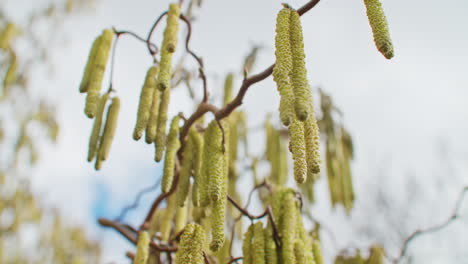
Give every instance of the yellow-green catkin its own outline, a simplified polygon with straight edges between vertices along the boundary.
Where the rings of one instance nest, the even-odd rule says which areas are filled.
[[[297,227],[297,214],[296,210],[298,210],[295,198],[295,195],[293,191],[289,189],[283,196],[283,200],[280,213],[281,220],[280,233],[282,237],[282,260],[284,264],[294,264],[296,263],[294,250],[294,246],[296,237]]]
[[[275,49],[276,63],[273,72],[273,78],[277,85],[280,96],[280,104],[279,109],[281,122],[287,127],[292,121],[294,114],[294,95],[290,78],[290,74],[293,68],[292,56],[290,38],[290,18],[292,10],[288,8],[284,8],[277,14],[276,26]]]
[[[278,259],[277,254],[275,241],[273,237],[273,233],[272,228],[270,224],[269,223],[265,229],[264,228],[265,252],[265,262],[268,264],[276,264],[278,263]]]
[[[253,263],[258,264],[265,264],[265,242],[264,235],[263,226],[262,222],[258,222],[254,224],[254,234],[252,244],[252,255]]]
[[[104,110],[108,99],[109,95],[110,94],[106,93],[101,96],[98,106],[98,109],[96,114],[96,118],[94,120],[92,131],[89,141],[89,145],[87,161],[90,162],[93,160],[97,153],[97,151],[98,143],[101,132],[102,123]]]
[[[229,73],[226,77],[224,85],[224,100],[223,98],[224,105],[227,105],[232,100],[233,96],[233,87],[234,75],[233,73]]]
[[[11,41],[15,35],[16,28],[15,24],[11,23],[8,23],[0,34],[0,49],[5,50],[9,49]]]
[[[209,174],[209,195],[211,200],[216,201],[224,198],[222,192],[226,181],[225,176],[225,172],[226,168],[225,159],[223,151],[224,150],[223,141],[223,136],[226,136],[221,129],[220,127],[220,123],[214,120],[208,125],[206,132],[205,145],[205,151],[208,154],[204,156],[209,159],[203,161],[206,166],[204,172],[206,174],[205,179]],[[223,126],[224,132],[225,134],[227,126]]]
[[[321,248],[319,240],[315,239],[312,246],[314,258],[316,264],[323,264],[323,258],[321,250]]]
[[[94,41],[91,48],[90,52],[88,56],[88,60],[86,64],[82,80],[79,89],[79,93],[83,93],[87,92],[91,75],[94,67],[94,64],[97,51],[98,51],[101,39],[101,36],[98,36]]]
[[[112,44],[114,33],[111,29],[106,29],[102,33],[100,42],[99,47],[96,53],[92,70],[90,74],[85,107],[85,114],[90,118],[94,118],[96,111],[103,79]]]
[[[167,205],[161,217],[160,229],[161,235],[161,240],[164,241],[168,241],[168,240],[170,236],[172,224],[176,209],[177,206],[176,201],[176,196],[172,195],[168,197],[167,201]]]
[[[179,205],[176,210],[175,222],[174,233],[176,234],[180,232],[183,229],[187,222],[188,216],[188,207],[189,206],[185,205],[181,207]]]
[[[313,110],[311,115],[304,123],[304,133],[306,148],[306,155],[308,171],[310,176],[314,176],[311,174],[318,174],[320,171],[320,164],[321,164],[319,148],[320,144],[319,132],[319,128]]]
[[[200,133],[199,133],[194,129],[189,131],[189,136],[192,140],[193,144],[193,180],[194,178],[192,189],[192,202],[194,206],[200,206],[200,184],[201,172],[203,157],[204,142],[203,138]]]
[[[181,145],[178,137],[179,131],[179,122],[180,116],[175,116],[171,122],[169,133],[167,139],[167,148],[165,156],[163,177],[161,186],[162,188],[162,193],[168,193],[172,186],[174,178],[175,161],[177,152]]]
[[[202,226],[193,223],[188,225],[184,228],[184,232],[181,237],[181,241],[179,245],[179,249],[176,254],[175,264],[179,264],[204,264],[203,247],[205,243],[205,232]]]
[[[138,141],[141,137],[145,128],[147,127],[148,121],[150,117],[151,112],[150,112],[153,100],[153,94],[156,87],[156,77],[158,73],[159,68],[155,66],[151,66],[147,72],[144,84],[140,94],[140,99],[138,108],[137,119],[133,134],[133,138]]]
[[[120,109],[120,101],[119,97],[114,97],[109,108],[106,119],[105,125],[100,142],[98,157],[101,161],[107,160],[109,153],[113,140],[117,126],[118,121],[118,117]]]
[[[383,264],[384,262],[384,252],[383,248],[377,245],[373,245],[375,246],[372,246],[370,251],[370,255],[368,259],[367,263],[372,264]]]
[[[190,185],[190,176],[193,165],[194,148],[194,144],[193,139],[189,136],[186,142],[185,146],[183,150],[183,159],[179,179],[179,188],[177,194],[178,205],[181,207],[184,206],[189,191]],[[190,129],[194,130],[195,128]]]
[[[223,245],[225,241],[224,226],[225,222],[226,202],[226,197],[227,193],[226,186],[226,181],[223,185],[224,187],[222,191],[223,196],[224,197],[216,201],[212,201],[211,227],[212,228],[211,232],[212,236],[212,239],[210,244],[210,248],[213,252],[217,252]]]
[[[369,23],[372,29],[375,44],[378,50],[383,54],[385,58],[390,59],[394,56],[394,51],[392,42],[390,36],[387,20],[383,10],[381,2],[378,0],[364,0],[367,12]]]
[[[302,240],[298,239],[296,239],[294,243],[294,251],[296,262],[296,263],[307,264],[311,264],[309,261],[308,263],[306,257],[305,253],[306,249],[305,245]]]
[[[301,23],[299,14],[296,11],[292,11],[290,18],[290,38],[292,54],[292,62],[293,68],[291,72],[291,81],[295,100],[294,105],[296,116],[299,120],[304,121],[308,119],[312,111],[312,100],[311,93],[307,78],[307,71],[305,65],[305,59],[304,46]]]
[[[136,264],[146,264],[149,254],[149,249],[150,239],[149,235],[147,231],[141,231],[138,236],[137,249],[135,257],[133,263]]]
[[[6,88],[13,84],[14,84],[17,79],[17,70],[18,66],[17,57],[15,53],[14,52],[10,52],[10,57],[11,55],[9,66],[5,74],[4,81],[3,79],[3,84],[4,88]]]
[[[250,225],[244,235],[242,246],[243,260],[243,264],[254,264],[253,260],[253,256],[252,241],[254,234],[254,225]]]
[[[306,181],[307,173],[306,150],[305,140],[304,135],[304,127],[303,122],[296,119],[295,118],[289,128],[290,138],[290,143],[289,148],[292,154],[294,162],[294,174],[295,180],[299,183],[303,183]]]
[[[161,160],[166,147],[166,125],[168,117],[168,110],[170,98],[170,89],[166,89],[165,91],[161,92],[161,97],[159,106],[156,135],[154,140],[155,148],[155,161],[159,162]]]
[[[150,111],[150,115],[146,129],[145,134],[145,139],[146,143],[150,144],[154,142],[155,140],[158,121],[158,114],[160,106],[161,97],[161,93],[158,89],[154,89],[153,93],[153,97]]]
[[[211,183],[214,172],[218,173],[220,177],[218,179],[222,176],[222,151],[221,147],[222,135],[216,121],[212,121],[209,125],[204,133],[203,142],[204,142],[202,160],[202,165],[197,189],[199,194],[199,198],[200,206],[206,206],[210,204],[210,200]],[[218,163],[213,163],[213,160]]]
[[[167,18],[167,25],[164,34],[164,38],[163,40],[161,53],[160,72],[157,82],[157,87],[161,90],[170,89],[170,84],[172,72],[172,53],[174,53],[177,45],[178,37],[178,33],[180,10],[180,5],[173,3],[175,4],[170,4],[168,13]]]

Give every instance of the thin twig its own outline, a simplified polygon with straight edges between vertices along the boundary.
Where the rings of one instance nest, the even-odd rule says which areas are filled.
[[[168,11],[165,11],[159,16],[152,26],[145,41],[147,45],[148,50],[153,57],[157,52],[157,50],[152,50],[150,43],[151,39],[153,33],[156,28],[156,27],[165,15],[167,15]]]
[[[242,260],[244,258],[242,257],[235,257],[237,258],[233,258],[226,264],[230,264],[236,262],[236,264],[238,260]]]
[[[462,190],[459,196],[452,214],[451,214],[449,218],[442,223],[425,229],[415,231],[406,238],[401,249],[399,256],[394,259],[392,263],[399,263],[405,256],[407,252],[410,243],[416,238],[422,235],[431,233],[436,232],[448,226],[454,221],[460,217],[459,212],[460,209],[465,196],[465,194],[468,190],[468,186],[465,186]]]
[[[243,215],[247,217],[251,220],[260,219],[268,215],[268,208],[261,214],[257,216],[251,214],[245,209],[240,206],[231,196],[227,195],[228,200],[234,205],[234,207],[240,211]]]
[[[159,186],[161,182],[161,178],[159,178],[154,184],[139,191],[133,203],[132,204],[125,207],[124,207],[119,215],[119,216],[114,220],[118,222],[122,222],[128,212],[137,208],[139,205],[141,199],[145,194],[150,192],[154,190]]]

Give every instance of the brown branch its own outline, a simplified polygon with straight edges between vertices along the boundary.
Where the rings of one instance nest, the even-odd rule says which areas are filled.
[[[137,233],[131,230],[130,230],[123,225],[117,222],[102,218],[98,219],[99,224],[105,227],[109,227],[114,229],[120,233],[122,235],[128,240],[135,245],[137,244]],[[177,251],[178,247],[174,246],[170,247],[170,246],[159,245],[153,241],[151,241],[150,244],[151,248],[158,251],[167,252],[173,252]]]
[[[135,256],[135,254],[129,251],[128,252],[127,250],[126,255],[132,262],[134,260]]]
[[[268,218],[271,224],[273,231],[273,237],[277,248],[281,248],[281,238],[275,221],[273,215],[272,211],[271,206],[268,206],[267,208]]]
[[[255,216],[251,214],[245,209],[240,206],[231,196],[227,195],[228,200],[245,216],[249,218],[251,220],[259,219],[264,217],[268,215],[268,208],[261,214],[257,216]]]
[[[392,263],[397,263],[404,258],[407,252],[409,244],[416,238],[422,235],[436,232],[446,227],[456,220],[460,217],[459,212],[460,209],[465,196],[465,194],[468,190],[468,186],[465,186],[462,190],[459,196],[452,214],[451,214],[449,218],[442,223],[425,229],[419,230],[414,231],[411,235],[406,238],[401,249],[399,256],[394,259]]]
[[[167,15],[168,12],[166,11],[159,16],[152,26],[148,34],[146,41],[148,50],[153,57],[157,52],[157,50],[152,50],[151,48],[150,41],[153,33],[156,28],[156,27],[165,15]]]
[[[133,203],[132,204],[125,207],[124,207],[119,215],[115,220],[115,221],[119,222],[123,222],[122,221],[128,212],[137,208],[139,205],[141,199],[145,194],[154,190],[159,186],[161,182],[161,178],[159,178],[153,185],[145,188],[139,191]]]
[[[235,262],[238,263],[236,262],[243,259],[243,257],[235,257],[237,258],[233,258],[226,264],[230,264]]]

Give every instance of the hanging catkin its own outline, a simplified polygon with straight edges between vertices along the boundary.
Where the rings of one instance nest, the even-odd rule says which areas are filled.
[[[179,250],[177,251],[176,255],[175,264],[204,264],[203,248],[205,241],[205,231],[201,225],[191,223],[187,225],[184,229],[179,246]]]
[[[95,58],[98,51],[101,39],[101,36],[98,36],[94,41],[91,48],[85,68],[82,80],[80,85],[79,92],[83,93],[87,92],[89,84],[90,77],[94,67]]]
[[[222,198],[216,201],[212,201],[212,210],[211,221],[212,231],[211,229],[212,239],[210,245],[210,249],[216,253],[223,245],[225,240],[224,227],[225,220],[226,202],[226,198],[227,193],[226,186],[226,180],[223,185],[222,194]]]
[[[143,134],[143,130],[147,127],[148,121],[150,117],[150,112],[153,99],[153,94],[156,87],[156,77],[158,73],[159,68],[155,66],[151,66],[147,72],[145,80],[143,87],[141,91],[136,124],[134,130],[133,137],[135,140],[139,140]]]
[[[87,90],[87,94],[85,107],[85,111],[86,115],[90,118],[94,118],[96,112],[97,106],[99,99],[99,95],[110,51],[114,34],[113,30],[107,29],[102,32],[101,38],[98,49],[95,56],[94,63],[92,70],[89,77],[89,85]]]
[[[0,49],[5,50],[9,49],[10,47],[10,43],[13,38],[15,34],[16,28],[15,24],[11,23],[8,23],[0,34]]]
[[[389,32],[387,20],[385,15],[381,4],[379,0],[364,0],[367,12],[369,23],[372,29],[375,44],[378,50],[383,54],[385,58],[390,59],[394,56],[394,51],[392,43]]]
[[[96,114],[96,118],[94,120],[92,131],[89,142],[89,145],[87,161],[90,162],[93,160],[97,153],[97,149],[99,137],[101,133],[103,114],[109,94],[107,93],[106,93],[101,96],[98,106],[98,109]]]
[[[190,174],[193,166],[193,157],[195,153],[194,150],[194,144],[193,139],[189,136],[186,142],[185,146],[183,150],[183,159],[179,179],[179,188],[177,194],[178,206],[183,207],[189,191],[190,185]],[[192,127],[191,130],[195,130]]]
[[[227,74],[224,85],[224,98],[223,100],[224,104],[222,105],[227,105],[232,100],[233,96],[233,86],[234,74],[232,73],[228,73],[230,74]]]
[[[174,233],[176,234],[180,232],[183,229],[187,222],[188,214],[188,207],[189,206],[185,205],[181,207],[179,206],[178,205],[176,211],[175,220]]]
[[[253,259],[252,241],[254,234],[254,225],[250,225],[246,232],[245,232],[242,245],[243,260],[243,264],[254,264]]]
[[[176,198],[173,194],[167,198],[167,203],[166,208],[163,213],[161,217],[160,229],[161,235],[161,240],[164,241],[168,241],[171,231],[172,224],[175,213],[177,206],[176,202]]]
[[[296,239],[294,243],[294,253],[295,255],[296,263],[307,264],[313,264],[309,262],[308,262],[306,257],[305,254],[306,249],[304,244],[302,240],[298,239]]]
[[[268,224],[264,231],[265,247],[265,262],[268,264],[277,264],[278,262],[276,247],[275,241],[273,237],[273,233],[272,228],[270,224]]]
[[[279,109],[281,122],[287,127],[292,121],[294,114],[294,95],[291,84],[291,81],[289,77],[293,68],[290,38],[290,18],[292,11],[288,8],[284,8],[277,14],[276,27],[275,48],[276,63],[273,72],[273,78],[277,85],[280,96],[280,104]]]
[[[161,93],[158,89],[154,89],[152,102],[150,110],[150,115],[146,129],[145,134],[145,139],[146,143],[150,144],[154,142],[155,140],[158,121],[158,114],[160,106],[161,97]]]
[[[226,178],[227,167],[225,156],[226,146],[223,146],[223,141],[225,142],[228,140],[223,140],[223,136],[228,139],[227,130],[228,127],[224,121],[219,123],[214,120],[209,125],[206,132],[211,140],[205,139],[205,148],[208,153],[209,160],[205,160],[207,164],[205,172],[208,175],[210,175],[209,186],[210,197],[212,201],[217,201],[223,198],[223,189],[227,179]],[[223,125],[224,132],[221,130],[220,125]]]
[[[282,259],[284,264],[296,264],[294,250],[294,245],[296,236],[297,216],[296,210],[298,210],[293,190],[289,189],[284,193],[280,214],[281,220],[280,233],[282,237]]]
[[[136,264],[144,264],[147,262],[149,254],[149,250],[150,238],[148,232],[144,231],[140,231],[138,235],[137,249],[135,257],[133,263]]]
[[[178,37],[178,33],[180,10],[180,6],[174,3],[169,5],[169,9],[167,17],[167,25],[164,33],[164,37],[162,45],[161,55],[160,72],[157,82],[157,87],[161,90],[170,89],[170,82],[172,73],[172,53],[174,53],[177,45]]]
[[[168,193],[172,186],[174,178],[175,161],[177,152],[180,147],[180,142],[178,137],[179,131],[179,122],[180,116],[175,116],[171,122],[170,130],[167,139],[167,147],[164,164],[164,169],[161,187],[162,187],[162,193]]]
[[[193,178],[194,180],[192,188],[192,202],[194,206],[200,206],[200,183],[202,163],[203,152],[204,144],[203,137],[194,129],[189,131],[189,136],[192,140],[193,144],[193,152],[194,150],[193,159]]]
[[[320,171],[320,162],[321,164],[319,148],[320,144],[319,134],[319,130],[316,118],[313,110],[310,116],[304,123],[304,133],[306,148],[306,154],[308,171],[310,176],[313,176],[310,174],[318,174]]]
[[[316,264],[323,264],[323,259],[321,249],[320,242],[318,240],[314,240],[313,243],[313,251],[314,259]]]
[[[161,97],[159,106],[156,135],[154,141],[155,147],[155,161],[159,162],[161,160],[166,147],[166,126],[168,115],[168,110],[170,98],[170,89],[166,89],[165,91],[159,93]]]
[[[265,264],[265,241],[263,227],[262,222],[258,222],[254,224],[254,234],[252,244],[252,255],[253,263],[258,264]]]
[[[307,78],[307,73],[305,65],[305,59],[304,46],[301,23],[299,14],[296,11],[292,11],[290,18],[290,38],[292,54],[292,62],[293,68],[291,72],[291,80],[295,101],[294,105],[296,116],[299,120],[304,121],[308,119],[312,111],[312,100],[311,93]]]
[[[303,183],[306,181],[307,173],[306,150],[305,140],[304,135],[304,127],[302,122],[296,119],[294,119],[289,129],[290,139],[290,143],[289,148],[292,154],[294,162],[294,174],[295,180],[299,183]]]
[[[106,119],[105,125],[100,142],[98,157],[101,161],[106,161],[112,144],[116,129],[118,121],[118,116],[120,109],[120,100],[118,97],[114,97],[108,111]]]

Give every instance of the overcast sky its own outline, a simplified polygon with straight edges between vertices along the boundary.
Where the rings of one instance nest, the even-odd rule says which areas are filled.
[[[331,94],[336,103],[345,114],[344,121],[353,136],[357,151],[353,167],[357,196],[356,208],[351,221],[362,221],[370,213],[365,211],[369,202],[366,195],[371,184],[381,184],[398,199],[409,171],[428,196],[414,210],[412,221],[414,227],[424,227],[439,223],[448,217],[461,187],[467,183],[468,131],[468,110],[465,104],[468,92],[468,2],[463,0],[438,1],[434,0],[383,0],[395,49],[395,58],[388,62],[375,48],[362,0],[324,0],[302,18],[307,60],[308,76],[316,94],[318,85]],[[131,202],[138,190],[155,182],[160,174],[160,165],[153,162],[153,147],[131,139],[139,93],[147,69],[152,62],[144,45],[127,36],[121,38],[117,51],[114,84],[122,101],[119,125],[109,160],[104,163],[102,172],[95,172],[85,159],[92,121],[83,114],[84,96],[78,93],[78,87],[91,43],[103,28],[114,26],[120,30],[131,30],[145,36],[156,17],[167,8],[169,1],[149,1],[101,0],[92,13],[66,22],[65,26],[68,31],[67,43],[52,54],[56,69],[52,78],[38,76],[37,85],[51,93],[51,99],[59,104],[59,116],[61,123],[61,135],[58,147],[48,148],[33,180],[37,191],[42,194],[46,201],[63,209],[69,220],[85,224],[105,242],[105,264],[112,260],[124,264],[124,251],[133,248],[113,231],[99,229],[94,222],[98,216],[115,217],[122,206]],[[230,71],[239,71],[243,58],[253,44],[263,45],[257,64],[257,72],[268,66],[274,61],[274,28],[276,14],[284,1],[259,0],[215,1],[205,0],[202,9],[196,12],[198,19],[193,28],[192,48],[203,57],[212,93],[219,96],[223,76]],[[467,263],[468,256],[462,245],[467,243],[468,228],[456,223],[447,230],[414,242],[415,261],[424,259],[424,263]],[[278,98],[273,79],[269,78],[263,82],[252,86],[241,108],[249,112],[249,126],[259,126],[267,112],[276,113]],[[343,213],[330,211],[325,181],[319,182],[318,201],[313,214],[333,227],[342,248],[357,235],[348,230]],[[182,110],[188,115],[192,109],[185,91],[177,89],[172,97],[171,114]],[[147,203],[126,219],[137,225],[155,193],[145,196]],[[376,181],[376,173],[383,169],[388,178],[384,182]],[[298,7],[307,1],[288,1],[292,7]],[[19,8],[29,5],[30,1],[23,0],[16,2]],[[160,44],[160,27],[153,41]],[[258,133],[252,137],[258,141],[262,135]],[[399,201],[410,207],[412,201]],[[330,245],[325,235],[325,246]],[[324,249],[330,254],[335,250]]]

